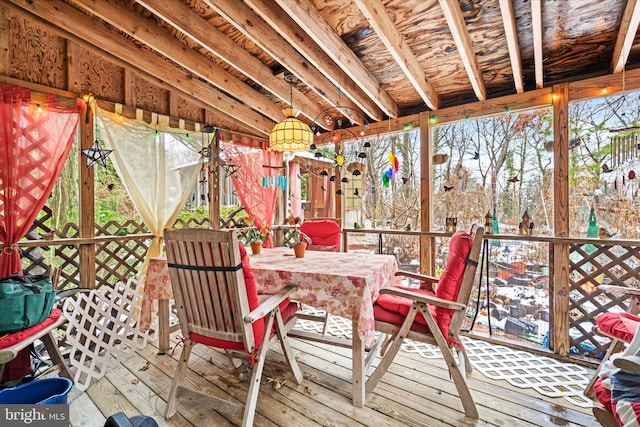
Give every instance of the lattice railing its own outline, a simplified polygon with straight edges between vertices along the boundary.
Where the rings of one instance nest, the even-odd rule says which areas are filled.
[[[142,266],[146,252],[151,242],[151,239],[137,240],[115,241],[104,243],[96,244],[96,279],[99,284],[105,284],[113,285],[118,282],[127,282],[128,278],[136,277]],[[103,227],[96,226],[96,236],[105,235],[122,235],[147,233],[148,231],[144,224],[129,220],[123,224],[112,221],[107,222]]]
[[[584,355],[600,359],[609,345],[609,340],[594,334],[592,330],[597,316],[602,313],[612,311],[626,311],[628,299],[622,296],[606,295],[598,291],[596,287],[601,284],[609,284],[619,286],[640,287],[640,248],[633,246],[628,246],[604,244],[582,244],[576,243],[570,245],[570,340],[573,353]]]

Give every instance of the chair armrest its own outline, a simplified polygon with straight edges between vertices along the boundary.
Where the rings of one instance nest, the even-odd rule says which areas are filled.
[[[293,293],[297,290],[297,286],[293,285],[289,285],[284,288],[277,293],[273,295],[244,317],[244,321],[248,323],[252,323],[257,320],[264,317],[268,314],[274,309],[278,307],[278,305]]]
[[[640,296],[640,289],[636,288],[622,286],[610,285],[600,285],[596,287],[600,291],[606,294],[611,293],[620,293],[627,294],[631,296]]]
[[[441,307],[456,310],[462,310],[467,307],[463,304],[448,300],[415,292],[405,289],[393,287],[386,287],[381,289],[380,294],[389,294],[410,299],[427,304],[435,305]]]
[[[398,271],[394,274],[397,276],[403,276],[430,283],[436,283],[440,280],[434,277],[407,271]]]

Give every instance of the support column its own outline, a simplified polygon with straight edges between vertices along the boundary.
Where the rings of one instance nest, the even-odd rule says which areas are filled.
[[[432,144],[431,127],[429,122],[430,112],[420,114],[420,150],[421,154],[420,177],[420,231],[431,231],[433,218],[432,215],[432,178],[433,173],[432,160]],[[421,273],[431,275],[435,273],[434,269],[435,263],[435,237],[420,236],[420,269]]]
[[[554,178],[554,236],[559,237],[569,237],[569,184],[568,180],[569,162],[568,137],[568,83],[553,85],[552,95],[554,138]],[[553,267],[552,280],[550,284],[551,300],[551,324],[553,328],[550,338],[550,346],[557,354],[568,357],[570,348],[569,331],[569,293],[570,289],[569,274],[570,270],[569,261],[569,243],[553,243],[550,258]]]
[[[94,113],[93,109],[96,105],[91,105],[95,100],[89,99],[82,110],[78,128],[79,130],[79,149],[78,153],[80,188],[79,225],[79,237],[84,238],[95,238],[94,203],[95,181],[94,179],[96,165],[87,169],[87,158],[82,154],[82,150],[91,148],[95,139],[94,132]],[[79,245],[80,259],[80,287],[92,289],[96,287],[96,272],[95,245],[92,241],[91,243],[83,243]]]

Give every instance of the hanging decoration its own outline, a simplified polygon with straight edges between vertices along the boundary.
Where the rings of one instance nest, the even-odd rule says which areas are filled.
[[[97,137],[97,131],[98,127],[97,120],[97,105],[95,108],[96,109],[94,117],[94,132],[95,140],[91,148],[89,149],[82,150],[82,152],[87,158],[87,163],[86,167],[88,168],[92,167],[96,163],[102,166],[102,167],[106,167],[106,160],[108,156],[112,153],[112,150],[103,149]],[[89,117],[91,113],[91,105],[92,104],[88,103],[86,115],[85,123],[89,123]],[[90,99],[95,101],[91,95]]]
[[[262,187],[267,188],[272,186],[276,186],[283,191],[287,191],[287,178],[283,176],[262,176]]]
[[[399,168],[399,160],[392,151],[388,155],[388,159],[391,167],[383,173],[382,178],[382,182],[384,187],[388,187],[390,182],[394,177],[397,173]]]
[[[99,142],[97,138],[94,143],[90,149],[81,150],[82,152],[87,158],[87,163],[86,167],[89,168],[96,164],[106,167],[106,161],[107,157],[111,154],[112,150],[103,149]]]
[[[275,125],[269,136],[269,147],[272,151],[283,152],[292,152],[308,150],[313,142],[314,137],[313,133],[307,124],[297,119],[298,111],[293,108],[293,84],[299,80],[291,74],[285,74],[285,80],[290,84],[290,106],[282,111],[287,117]]]
[[[622,130],[613,130],[609,132],[620,132],[625,131],[627,132],[617,134],[610,137],[611,157],[611,169],[615,169],[615,168],[633,160],[638,157],[638,131],[636,130],[629,131],[627,128]]]
[[[343,117],[336,120],[334,129],[325,133],[319,145],[323,145],[334,144],[335,150],[334,166],[338,171],[343,169],[348,165],[343,150],[343,141],[348,140],[353,141],[357,144],[360,142],[357,134],[347,128],[358,123],[364,124],[364,129],[360,132],[360,136],[365,136],[365,130],[369,128],[367,118],[360,112],[350,107],[341,105],[338,105],[324,110],[314,119],[312,124],[311,129],[316,135],[320,135],[319,119],[322,118],[326,126],[330,126],[334,124],[334,118],[328,113],[332,110]],[[310,150],[315,150],[314,157],[319,158],[325,157],[318,149],[317,145],[314,143],[310,145]],[[363,159],[367,157],[365,151],[356,151],[357,157]],[[338,188],[335,194],[340,195],[344,194],[338,182]],[[332,174],[330,181],[333,182],[337,181],[336,174]],[[362,173],[356,168],[352,173],[356,176]],[[368,142],[364,144],[364,149],[372,145]],[[349,179],[343,178],[341,183],[347,183]],[[341,95],[341,91],[339,91],[339,96]]]
[[[240,166],[234,164],[229,162],[230,163],[221,164],[222,169],[224,170],[225,174],[226,177],[235,176],[240,168]]]
[[[206,198],[209,201],[208,182],[208,178],[207,180],[208,174],[205,166],[203,162],[200,170],[199,181],[198,180],[200,187],[200,198],[203,202]]]

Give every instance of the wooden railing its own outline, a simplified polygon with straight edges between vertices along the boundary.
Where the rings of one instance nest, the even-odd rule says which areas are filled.
[[[593,334],[596,315],[609,311],[626,311],[628,300],[623,296],[605,295],[597,290],[598,285],[606,283],[622,286],[640,287],[640,241],[621,240],[577,239],[537,236],[485,235],[485,264],[482,277],[477,277],[476,288],[468,307],[469,328],[477,310],[476,324],[470,334],[485,339],[503,341],[512,346],[550,351],[557,355],[593,363],[602,356],[608,347],[609,340]],[[413,232],[389,230],[345,229],[342,234],[346,250],[395,254],[401,268],[438,276],[444,267],[450,234],[439,232]],[[568,245],[569,294],[565,304],[558,304],[557,289],[554,279],[553,250],[562,245]],[[421,239],[430,242],[435,261],[427,267],[420,264],[419,248],[415,247]],[[478,323],[478,319],[490,319],[494,322],[489,329],[488,322]],[[557,342],[569,342],[568,346],[558,346]],[[542,326],[548,324],[548,335]]]
[[[532,348],[581,361],[594,362],[605,352],[610,342],[593,334],[594,318],[602,312],[626,310],[627,301],[621,296],[611,296],[600,293],[596,287],[603,283],[636,287],[640,286],[640,241],[575,239],[535,236],[487,235],[485,249],[489,275],[484,267],[482,279],[478,278],[468,312],[468,329],[477,311],[476,321],[470,334],[483,339],[499,341],[514,347]],[[142,224],[130,222],[121,225],[112,222],[96,229],[96,237],[91,239],[78,238],[78,226],[70,225],[39,240],[25,240],[19,244],[22,251],[25,272],[40,273],[53,265],[61,269],[59,288],[71,288],[79,286],[80,267],[80,245],[96,245],[96,286],[110,285],[138,275],[152,236]],[[344,250],[394,254],[401,269],[438,275],[443,271],[450,233],[359,229],[344,229],[343,234]],[[569,292],[567,304],[558,305],[554,280],[553,249],[567,244],[569,256]],[[287,245],[292,226],[273,226],[272,231],[276,246]],[[421,262],[420,242],[428,241],[434,262]],[[179,222],[176,226],[209,226],[206,221]],[[564,354],[556,345],[565,336],[569,351]],[[506,294],[506,288],[521,289],[520,293]],[[505,328],[507,318],[513,319],[511,327]],[[540,325],[548,324],[549,335]],[[238,228],[239,234],[248,229]]]

